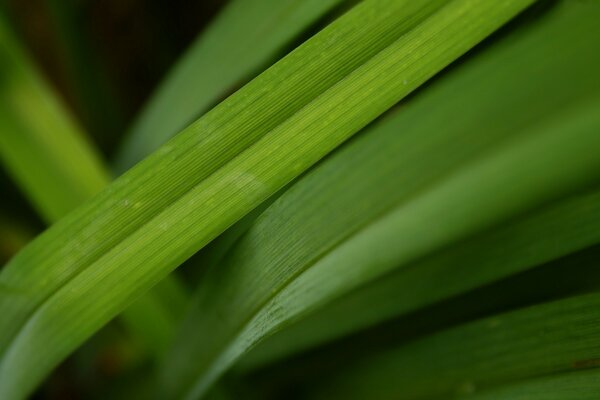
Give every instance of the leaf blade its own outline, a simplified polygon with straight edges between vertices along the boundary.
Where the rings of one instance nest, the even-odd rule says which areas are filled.
[[[0,306],[7,319],[0,320],[0,347],[3,351],[0,367],[0,394],[9,398],[23,396],[65,355],[135,298],[213,238],[348,137],[532,2],[527,0],[510,0],[499,6],[467,0],[452,1],[437,18],[425,18],[441,7],[443,3],[382,0],[371,0],[362,3],[199,120],[143,162],[118,179],[100,194],[52,227],[20,253],[0,274],[1,283],[25,292],[24,296],[1,299]],[[446,42],[442,38],[450,25],[456,33]],[[26,276],[16,272],[24,262],[30,265]],[[111,296],[94,296],[111,288]],[[303,89],[295,94],[293,89],[299,86]]]
[[[438,214],[427,218],[409,205],[419,202],[419,197],[431,190],[446,191],[441,186],[454,185],[444,181],[448,172],[456,177],[471,167],[477,169],[487,162],[492,163],[484,168],[486,177],[457,185],[455,195],[466,197],[452,202],[465,219],[473,211],[464,207],[474,201],[467,196],[486,193],[492,197],[483,202],[504,206],[496,197],[494,185],[520,197],[518,188],[530,195],[531,183],[544,179],[551,187],[554,183],[543,164],[537,164],[535,176],[524,177],[533,171],[521,171],[519,167],[525,163],[529,166],[541,161],[530,162],[527,158],[538,159],[543,145],[534,138],[525,146],[526,138],[537,130],[540,141],[549,132],[557,133],[551,121],[538,122],[567,110],[576,114],[578,105],[593,111],[599,91],[598,86],[589,84],[599,64],[597,57],[592,63],[573,63],[591,69],[572,74],[582,79],[576,84],[564,83],[556,94],[545,96],[537,103],[531,104],[531,95],[553,83],[565,73],[573,72],[570,59],[556,58],[556,69],[533,83],[530,73],[537,70],[540,64],[525,56],[540,44],[547,43],[544,49],[556,55],[555,42],[548,43],[548,31],[541,29],[522,47],[517,47],[516,53],[503,52],[481,72],[481,63],[472,69],[473,73],[445,87],[444,96],[421,104],[420,113],[411,114],[415,119],[406,118],[387,133],[387,140],[374,140],[372,131],[355,149],[370,146],[363,154],[358,150],[343,163],[325,162],[319,169],[328,169],[320,183],[316,178],[301,190],[301,183],[294,187],[271,207],[225,263],[213,271],[209,281],[199,289],[195,315],[187,323],[188,336],[179,338],[180,346],[171,354],[171,363],[165,367],[163,380],[174,386],[199,375],[200,386],[211,380],[208,370],[214,365],[227,366],[244,351],[284,323],[291,314],[305,312],[305,297],[318,295],[331,282],[349,282],[346,277],[351,274],[359,275],[353,284],[358,285],[365,275],[374,273],[358,265],[384,264],[390,269],[406,262],[406,266],[421,255],[438,250],[460,238],[462,234],[434,245],[420,254],[406,255],[406,259],[390,255],[392,251],[383,248],[404,247],[408,252],[412,246],[394,241],[398,236],[410,240],[415,232],[421,232],[425,242],[429,240],[429,232],[423,232],[429,225],[420,226],[415,222],[398,229],[383,229],[376,238],[365,243],[361,255],[352,252],[352,245],[344,242],[355,233],[348,225],[361,228],[363,214],[371,207],[378,206],[377,201],[388,201],[385,196],[396,190],[391,204],[401,209],[406,218],[418,214],[425,221],[448,221],[437,195],[430,192],[428,203],[435,209],[434,202],[439,202]],[[341,261],[330,261],[331,274],[313,273],[310,286],[298,283],[297,290],[278,305],[273,296],[312,272],[316,256],[336,246],[341,242],[350,254]],[[522,204],[493,222],[486,222],[465,235],[476,235],[489,226],[568,194],[573,190],[571,178],[566,178],[564,187],[553,194],[537,192],[535,204]],[[561,33],[565,22],[581,28],[574,36],[581,38],[595,22],[594,14],[583,7],[549,29]],[[365,178],[364,193],[376,192],[373,198],[356,195],[353,190],[360,184],[353,181],[348,176]],[[549,166],[554,164],[553,154],[558,156],[563,146],[556,143],[556,147],[544,156]],[[464,88],[465,80],[471,84],[470,101],[457,96],[457,91]],[[455,123],[451,117],[463,106],[481,113],[466,113]],[[598,239],[593,234],[564,252],[573,251]],[[487,135],[481,135],[477,123],[495,121]],[[574,53],[587,59],[589,52],[582,52],[591,42],[585,42]],[[449,148],[457,152],[452,163],[444,159]],[[379,165],[374,159],[385,154],[390,165]],[[449,112],[438,112],[442,105],[455,101]],[[386,170],[384,178],[376,182],[377,167]],[[402,139],[398,133],[402,126],[406,127],[405,135],[413,135],[411,139]],[[504,66],[508,58],[514,60],[510,69],[504,71],[498,66]],[[339,236],[332,238],[322,232],[338,229]],[[511,179],[491,171],[510,170]],[[497,163],[503,151],[507,158],[501,169]],[[572,41],[568,37],[561,45],[572,49]],[[571,127],[559,134],[568,141]],[[387,180],[388,190],[381,190],[376,186]],[[583,148],[572,153],[593,156]],[[380,207],[374,215],[376,220],[387,207]],[[507,95],[502,103],[495,96],[499,92]],[[396,187],[408,185],[408,196]],[[370,169],[360,170],[356,165],[369,164]],[[591,181],[581,181],[583,187],[597,179],[590,175]],[[592,196],[586,205],[595,204],[597,197]],[[403,176],[403,185],[397,185],[397,176]],[[444,129],[449,129],[453,136],[444,137]],[[587,14],[589,19],[582,25],[581,16]],[[464,131],[464,124],[472,129],[469,135]],[[522,149],[511,155],[513,145]],[[439,140],[428,137],[437,134],[444,138]],[[578,221],[585,221],[588,215],[583,213]],[[522,105],[527,112],[515,113]],[[470,146],[471,153],[458,151]],[[499,140],[487,142],[493,134]],[[520,268],[534,267],[536,261]],[[481,93],[494,93],[486,99]],[[528,157],[519,152],[527,148]],[[473,164],[464,164],[463,158],[470,160]],[[494,68],[502,73],[489,74]],[[596,226],[591,220],[588,231]],[[239,339],[235,344],[223,341]],[[408,112],[408,105],[398,113]],[[213,360],[228,351],[219,361]],[[433,160],[440,164],[430,168]],[[349,214],[346,219],[338,216],[345,213]],[[580,117],[586,120],[592,112]],[[514,82],[515,74],[522,79]],[[512,179],[521,184],[507,183]],[[411,160],[403,164],[402,157]],[[321,224],[327,220],[327,230]],[[203,362],[209,367],[197,367]],[[563,217],[570,223],[568,213]],[[531,71],[525,68],[531,62]],[[178,382],[178,376],[187,376]],[[491,119],[499,113],[498,120]],[[198,332],[208,332],[205,337]],[[585,135],[591,135],[594,127]],[[482,206],[481,212],[489,212]]]
[[[5,23],[4,19],[0,17],[0,58],[3,62],[0,72],[0,78],[4,84],[0,93],[0,159],[43,218],[50,224],[55,222],[109,184],[110,174],[95,149],[88,141],[86,136],[42,77]],[[175,326],[174,313],[164,307],[164,301],[156,292],[152,292],[123,312],[124,323],[130,327],[133,334],[144,342],[155,356],[162,355],[169,342]],[[154,324],[140,323],[143,316],[150,314],[165,321],[166,325],[160,327]],[[185,296],[184,289],[171,276],[165,284],[174,287],[180,302]]]
[[[117,171],[124,171],[172,137],[196,118],[231,87],[252,73],[274,56],[276,52],[308,26],[345,0],[274,1],[270,0],[238,1],[231,1],[208,29],[198,37],[162,83],[132,126],[120,150],[115,163]]]
[[[408,399],[416,399],[456,395],[460,397],[470,395],[475,391],[498,388],[524,380],[557,373],[569,373],[585,367],[586,361],[597,359],[598,353],[597,294],[589,294],[543,304],[487,318],[434,334],[396,348],[385,354],[376,354],[367,361],[363,360],[362,366],[355,365],[347,370],[360,373],[361,379],[352,381],[349,374],[333,380],[329,390],[324,388],[320,395],[348,393],[349,398],[359,398],[365,389],[374,398],[389,398],[399,394]],[[379,388],[379,393],[372,388]]]

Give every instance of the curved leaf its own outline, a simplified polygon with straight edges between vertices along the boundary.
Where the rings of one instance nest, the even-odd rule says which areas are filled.
[[[306,248],[306,241],[295,239],[282,255],[271,251],[280,247],[253,246],[253,240],[265,236],[265,225],[258,224],[248,232],[248,241],[223,265],[213,270],[200,285],[196,311],[187,322],[187,338],[176,341],[178,345],[165,368],[165,382],[175,388],[188,387],[182,378],[194,382],[194,389],[188,393],[201,393],[220,373],[260,340],[292,320],[334,298],[386,273],[395,267],[406,265],[422,256],[484,229],[562,192],[600,177],[600,162],[597,155],[588,154],[584,159],[581,154],[598,145],[596,132],[600,125],[600,118],[594,111],[599,103],[595,102],[581,114],[576,114],[561,123],[554,121],[544,126],[484,161],[466,168],[407,204],[396,208],[359,231],[330,251],[316,255],[308,265],[295,262],[288,254]],[[547,175],[547,166],[556,159],[561,160],[561,174]],[[440,221],[447,220],[432,231],[424,221]],[[500,197],[495,189],[510,186],[516,190],[508,190]],[[530,169],[522,172],[518,166],[529,161]],[[274,240],[289,241],[290,234]],[[400,236],[405,239],[400,244],[394,239]],[[304,216],[296,212],[293,218]],[[578,162],[569,161],[575,156]]]
[[[405,267],[396,270],[335,300],[265,341],[245,357],[240,368],[245,370],[258,367],[348,334],[367,328],[386,320],[415,311],[469,290],[523,271],[600,242],[600,191],[596,190],[587,194],[575,196],[523,216],[435,253]]]
[[[588,76],[595,74],[595,66],[591,66],[578,85],[531,107],[532,113],[513,113],[520,103],[529,105],[530,93],[538,87],[506,86],[506,80],[499,82],[496,88],[512,95],[503,103],[475,96],[468,102],[451,91],[458,107],[479,107],[501,117],[486,134],[447,124],[446,111],[437,113],[446,98],[421,104],[429,119],[421,126],[421,118],[399,119],[406,130],[400,135],[396,129],[377,137],[374,132],[356,141],[355,151],[340,152],[311,175],[285,194],[257,222],[223,264],[211,271],[199,289],[195,307],[164,371],[164,384],[175,393],[192,396],[201,392],[242,354],[263,338],[311,308],[398,266],[408,265],[420,257],[562,195],[599,178],[597,161],[577,167],[582,153],[589,161],[599,158],[589,152],[598,122],[592,111],[597,105],[597,99],[589,100],[598,87],[590,88]],[[489,87],[476,78],[471,85],[477,93],[488,93]],[[450,126],[447,130],[428,130],[441,121]],[[409,112],[410,104],[397,115],[424,116]],[[504,79],[512,79],[514,70],[507,70]],[[488,121],[490,114],[472,113]],[[523,67],[518,57],[514,66],[517,71]],[[557,170],[547,168],[562,159]],[[373,199],[358,195],[375,192]],[[443,221],[432,227],[426,221]],[[566,144],[583,147],[568,150]],[[370,224],[364,224],[364,218],[374,218]],[[542,116],[551,119],[540,124]],[[518,49],[526,54],[528,47]],[[378,180],[379,173],[387,179]],[[377,212],[368,214],[373,206]],[[476,128],[482,120],[473,122]],[[578,106],[585,108],[580,115]],[[182,386],[191,388],[180,392]],[[398,183],[398,176],[406,179]]]
[[[234,252],[227,268],[255,270],[268,269],[279,263],[293,271],[303,271],[314,263],[314,255],[330,251],[368,221],[376,218],[389,207],[416,193],[479,154],[514,135],[527,135],[527,124],[549,117],[600,91],[600,83],[596,78],[600,63],[599,52],[588,51],[598,45],[595,38],[600,32],[597,22],[600,8],[597,4],[562,2],[515,31],[436,83],[423,94],[349,145],[303,181],[263,218],[252,234]],[[401,314],[406,313],[461,292],[532,267],[598,242],[599,194],[595,191],[540,209],[470,238],[382,276],[375,281],[351,292],[259,344],[244,360],[242,368],[252,368]],[[197,326],[189,322],[187,335],[180,345],[198,340]],[[204,313],[208,306],[204,305],[194,313]],[[480,126],[490,126],[483,135]],[[322,221],[327,221],[327,229],[322,228]]]
[[[0,71],[0,79],[6,83],[0,91],[0,159],[46,221],[52,223],[98,192],[109,183],[109,174],[92,146],[86,141],[86,137],[42,78],[0,18],[0,56],[4,61]],[[180,310],[174,311],[166,307],[165,300],[158,291],[149,293],[123,312],[123,321],[137,338],[144,342],[147,348],[156,355],[162,355],[168,344],[174,331],[176,316],[182,314]],[[170,300],[175,300],[175,305],[180,307],[185,298],[183,288],[170,276],[161,287],[171,293]],[[161,324],[150,321],[150,317],[165,322]]]
[[[0,273],[0,285],[8,290],[0,291],[0,397],[9,399],[25,397],[50,369],[91,334],[196,251],[342,142],[529,4],[532,0],[511,0],[497,3],[481,3],[475,0],[427,1],[369,0],[361,4],[318,34],[193,124],[147,159],[119,178],[106,189],[53,226],[19,253]]]

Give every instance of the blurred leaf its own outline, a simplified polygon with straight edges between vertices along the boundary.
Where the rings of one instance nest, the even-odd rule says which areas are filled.
[[[36,70],[0,17],[0,159],[47,222],[52,223],[94,195],[109,183],[109,174],[83,133],[72,120],[64,107]],[[142,298],[123,313],[124,322],[138,338],[145,342],[149,350],[159,355],[163,353],[171,339],[176,318],[181,312],[184,293],[174,278],[169,278],[163,286],[168,287],[171,294],[168,301],[177,300],[178,311],[165,308],[166,297],[158,295],[158,290]],[[157,324],[155,320],[162,320],[163,324]],[[30,235],[26,240],[31,240],[34,235]]]
[[[229,90],[267,64],[288,43],[329,11],[346,0],[232,0],[204,33],[200,35],[158,88],[133,125],[117,157],[116,166],[119,171],[124,171],[164,143],[205,111]]]
[[[3,20],[0,20],[0,126],[2,133],[0,137],[0,156],[14,179],[28,195],[40,214],[49,222],[57,220],[71,210],[104,187],[109,176],[93,147],[89,145],[78,127],[63,107],[59,104],[51,90],[33,69],[32,65],[16,44]]]
[[[20,398],[29,393],[48,371],[91,334],[195,252],[346,139],[527,6],[531,0],[512,0],[497,4],[472,0],[428,1],[369,0],[360,4],[197,121],[143,162],[119,178],[114,183],[42,234],[15,257],[0,273],[0,313],[4,316],[0,321],[0,398]],[[572,166],[563,170],[566,175],[590,161],[582,157]],[[558,136],[546,144],[552,147],[562,142]],[[572,143],[574,147],[591,145],[583,140]],[[572,132],[585,139],[585,130]]]
[[[319,390],[318,398],[373,399],[401,398],[405,399],[444,398],[450,396],[471,398],[478,391],[520,381],[522,385],[527,386],[525,379],[595,367],[600,359],[600,326],[598,322],[600,295],[591,294],[536,306],[492,317],[432,335],[363,359],[342,370]],[[522,388],[512,388],[523,396]],[[560,379],[553,383],[560,384]]]
[[[183,337],[176,341],[176,348],[165,368],[165,381],[177,388],[188,386],[180,377],[200,376],[199,383],[206,385],[217,371],[222,371],[261,339],[307,311],[370,280],[381,276],[395,267],[405,265],[444,246],[480,231],[495,223],[529,208],[554,196],[600,176],[598,157],[591,156],[577,167],[573,161],[558,174],[547,174],[548,163],[558,159],[564,168],[566,161],[598,145],[596,132],[600,124],[600,118],[593,112],[600,102],[595,102],[583,112],[561,121],[552,121],[535,130],[527,130],[526,137],[502,149],[485,160],[468,166],[406,205],[398,207],[382,218],[376,220],[335,247],[335,251],[313,252],[308,265],[296,260],[307,260],[298,254],[308,247],[306,231],[281,231],[276,235],[260,223],[246,235],[247,239],[225,263],[204,278],[199,289],[195,312],[187,322]],[[431,231],[425,221],[441,221],[444,217],[448,222]],[[292,229],[298,225],[280,217],[278,226]],[[505,188],[510,184],[516,192],[507,191],[500,195],[493,188]],[[266,246],[265,238],[271,238],[283,246]],[[294,213],[292,218],[306,218],[305,213]],[[529,162],[529,170],[523,171],[518,167]],[[336,219],[329,215],[328,226],[332,226]],[[397,236],[407,238],[401,243],[397,243]],[[477,199],[474,204],[465,199]],[[286,250],[273,252],[273,248]],[[473,209],[472,204],[482,205]]]
[[[528,134],[528,125],[558,113],[579,101],[600,93],[597,72],[600,68],[600,53],[587,50],[597,45],[599,8],[597,4],[560,2],[536,20],[530,20],[442,78],[425,92],[336,154],[281,201],[246,239],[249,244],[240,243],[238,253],[230,256],[239,269],[257,269],[272,263],[284,263],[300,271],[310,268],[315,254],[331,251],[370,219],[376,219],[392,205],[398,204],[483,152],[494,148],[512,136]],[[476,235],[380,277],[372,283],[352,291],[261,343],[245,358],[243,368],[261,365],[429,304],[599,242],[600,193],[594,190],[515,218],[494,229]],[[388,239],[394,248],[397,236]],[[327,221],[327,230],[320,222]]]
[[[546,376],[539,378],[526,380],[487,391],[473,394],[467,398],[474,400],[570,400],[574,399],[581,400],[596,400],[600,391],[600,371],[596,369],[582,371],[570,372],[562,374]]]

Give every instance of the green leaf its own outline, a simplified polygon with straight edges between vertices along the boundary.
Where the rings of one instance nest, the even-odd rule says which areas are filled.
[[[92,146],[55,95],[34,67],[0,16],[0,159],[47,223],[53,223],[98,192],[109,183],[109,174]],[[162,355],[171,339],[177,317],[181,315],[181,310],[165,309],[165,298],[161,298],[157,291],[149,293],[125,311],[123,315],[124,322],[137,337],[142,340],[155,355]],[[177,299],[175,305],[180,306],[186,296],[182,288],[171,276],[164,284],[171,294],[168,300]],[[164,324],[156,324],[156,320],[162,320]],[[33,234],[26,239],[32,239]]]
[[[189,385],[199,392],[260,340],[321,305],[375,279],[385,280],[396,267],[412,275],[394,310],[378,310],[393,315],[516,272],[598,241],[598,194],[572,200],[535,214],[521,224],[507,221],[599,180],[597,142],[598,116],[594,116],[600,94],[596,76],[600,61],[598,53],[585,51],[592,44],[599,9],[578,4],[559,10],[552,18],[536,21],[465,63],[405,105],[381,123],[337,153],[284,194],[256,222],[222,264],[210,271],[198,290],[195,304],[164,370],[164,382],[174,393]],[[538,244],[544,253],[531,255],[519,247],[532,243],[516,236],[506,249],[520,250],[522,258],[497,270],[493,259],[479,274],[469,272],[483,256],[484,250],[454,278],[440,259],[420,264],[416,261],[467,238],[473,238],[500,223],[507,223],[505,230],[493,233],[476,245],[495,243],[512,235],[536,233],[553,228],[570,241],[558,247],[549,239]],[[437,272],[433,285],[441,286],[439,295],[434,291],[411,291],[411,285],[427,286],[428,273]],[[474,249],[471,242],[455,252],[458,256]],[[336,330],[335,318],[321,331]],[[363,303],[358,313],[368,311],[371,303]],[[531,78],[542,65],[545,74]],[[295,338],[284,343],[293,350]],[[539,92],[549,93],[533,103]],[[567,74],[571,80],[555,81]],[[444,289],[445,278],[453,285]]]
[[[124,171],[160,146],[204,112],[229,90],[267,64],[287,44],[303,31],[345,0],[235,0],[230,2],[204,33],[200,35],[158,88],[133,125],[116,159],[117,170]]]
[[[581,400],[596,400],[600,391],[600,371],[596,369],[587,370],[572,372],[556,375],[552,375],[523,381],[479,393],[475,393],[468,397],[471,400],[570,400],[574,399]]]
[[[511,0],[500,3],[483,3],[474,0],[428,1],[369,0],[360,4],[197,121],[147,159],[119,178],[114,183],[42,234],[15,257],[0,273],[0,285],[8,290],[0,291],[0,397],[9,399],[22,397],[29,393],[50,369],[96,330],[208,242],[380,114],[527,6],[532,0]],[[589,161],[582,157],[578,166]]]
[[[600,241],[600,191],[596,190],[587,194],[576,196],[546,207],[474,236],[392,272],[337,299],[266,340],[245,357],[240,368],[244,370],[256,368],[337,338],[372,326],[383,321],[415,311],[469,290],[523,271],[584,248]]]
[[[242,370],[238,367],[222,380],[226,382],[247,383],[260,393],[261,389],[276,393],[282,392],[292,385],[299,391],[309,390],[326,382],[351,363],[358,364],[366,356],[376,354],[440,331],[476,320],[545,302],[596,291],[600,284],[600,272],[597,268],[600,252],[600,244],[554,260],[527,271],[485,285],[410,313],[352,333],[342,338],[259,369]],[[391,296],[390,303],[396,300]]]
[[[488,318],[434,334],[359,360],[336,372],[335,376],[320,389],[316,398],[337,398],[360,399],[366,395],[372,399],[401,398],[405,399],[444,398],[452,396],[469,398],[478,391],[516,384],[512,389],[498,389],[497,393],[503,390],[514,391],[522,396],[523,386],[528,387],[527,379],[596,367],[600,356],[600,326],[598,322],[600,299],[599,294],[590,294],[540,305]],[[553,384],[559,385],[562,379],[556,379]],[[571,399],[578,398],[573,391]]]
[[[334,301],[322,309],[288,327],[259,345],[243,362],[242,369],[254,368],[395,316],[406,313],[490,281],[531,267],[598,242],[599,193],[595,190],[522,216],[501,226],[443,250],[387,275]],[[440,84],[447,99],[437,101],[445,104],[447,111],[442,111],[432,102],[422,101],[420,109],[404,120],[427,125],[431,129],[455,130],[456,138],[473,146],[475,142],[459,130],[472,126],[474,138],[479,135],[474,129],[492,119],[517,121],[520,113],[537,119],[540,112],[548,112],[562,101],[567,105],[576,97],[600,92],[600,85],[595,75],[600,66],[599,52],[589,52],[589,48],[599,47],[595,38],[600,32],[596,23],[600,10],[597,4],[561,2],[548,11],[537,23],[523,27],[507,39],[504,52],[493,45],[489,59],[498,61],[485,64],[471,59],[461,79],[459,71]],[[325,180],[311,196],[335,197],[332,180]],[[432,154],[424,163],[430,164],[430,159],[440,160],[452,145],[451,141],[437,143],[441,154]],[[470,121],[459,120],[455,126],[448,128],[448,121],[465,107],[471,111],[462,115]],[[415,164],[413,180],[421,178],[431,165]],[[390,137],[402,128],[390,121],[375,129],[388,129]],[[370,196],[372,202],[390,194],[380,195],[371,188],[365,188],[362,196]],[[349,157],[347,163],[330,167],[354,174]],[[460,89],[464,96],[478,96],[476,101],[465,103],[456,94]],[[413,141],[402,143],[403,148],[418,148],[419,139],[415,137]],[[468,75],[487,77],[488,81],[472,84]],[[531,102],[536,93],[545,93],[550,86],[554,92]],[[395,176],[407,175],[407,167],[398,165]],[[347,209],[348,204],[332,203],[330,209]],[[380,186],[393,181],[392,174],[380,179]],[[382,139],[376,147],[391,147],[390,142]],[[503,105],[513,114],[500,115]],[[339,185],[339,193],[351,184],[347,182]],[[362,204],[367,200],[361,198],[353,201]],[[398,147],[395,154],[403,154],[404,150]],[[493,71],[502,71],[499,77]]]
[[[15,41],[4,21],[0,20],[0,131],[0,156],[7,169],[13,176],[16,183],[20,185],[42,217],[48,222],[56,221],[92,195],[100,191],[109,180],[109,174],[102,164],[98,155],[86,140],[80,129],[62,106],[45,82],[41,79]]]

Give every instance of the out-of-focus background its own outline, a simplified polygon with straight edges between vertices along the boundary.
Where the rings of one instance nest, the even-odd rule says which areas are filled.
[[[156,86],[188,46],[225,4],[226,0],[185,1],[181,0],[109,0],[103,1],[81,0],[3,0],[0,5],[14,32],[42,74],[106,158],[110,160],[119,141]],[[118,322],[112,322],[58,368],[33,397],[41,399],[77,399],[126,397],[129,388],[138,395],[144,386],[149,366]],[[1,210],[2,218],[15,219],[0,226],[8,227],[0,244],[0,265],[4,264],[28,239],[44,230],[45,225],[2,166],[0,166]],[[94,97],[98,103],[88,103],[89,97]]]
[[[5,0],[5,8],[16,31],[34,59],[104,153],[109,157],[122,132],[161,78],[196,36],[225,4],[226,0],[185,1],[181,0],[112,0],[102,1],[80,0]],[[87,90],[103,93],[104,118],[94,117],[82,100],[86,96],[75,89],[83,81],[88,81]],[[77,76],[83,73],[72,62],[85,62],[86,76]]]

